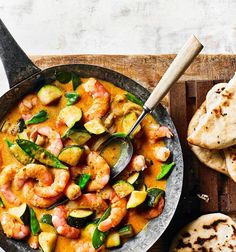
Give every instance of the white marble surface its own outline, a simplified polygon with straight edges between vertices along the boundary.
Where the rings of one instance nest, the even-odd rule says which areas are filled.
[[[41,0],[0,0],[0,16],[18,42],[24,49],[27,54],[90,54],[94,53],[99,54],[147,54],[176,53],[190,34],[194,33],[202,42],[205,46],[204,53],[236,53],[236,1],[232,0],[49,0],[45,1]],[[6,81],[2,67],[0,65],[0,81],[5,83]],[[0,86],[0,94],[7,89]]]

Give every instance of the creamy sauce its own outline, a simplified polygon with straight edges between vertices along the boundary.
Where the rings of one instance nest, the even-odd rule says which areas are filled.
[[[149,187],[157,187],[165,190],[166,185],[166,181],[157,181],[156,176],[160,171],[161,163],[154,158],[153,151],[154,146],[164,145],[163,141],[160,141],[154,144],[148,142],[144,134],[134,141],[135,153],[142,154],[147,158],[153,160],[153,165],[144,171],[144,176],[145,184]],[[30,111],[32,115],[43,109],[48,111],[49,120],[39,124],[41,126],[46,125],[55,129],[55,121],[60,110],[66,106],[67,99],[63,96],[56,105],[44,106],[40,103]],[[4,139],[6,137],[11,140],[16,139],[9,134],[0,132],[0,153],[1,169],[10,164],[15,163],[23,167],[10,153]],[[129,211],[125,221],[132,224],[136,233],[140,232],[143,229],[147,222],[145,218],[138,214],[135,209]],[[110,166],[113,166],[116,162],[121,150],[119,144],[115,143],[104,151],[103,155]],[[80,95],[80,100],[75,105],[82,109],[83,112],[87,111],[92,103],[92,98],[84,90],[83,85],[80,85],[77,90]],[[56,248],[55,252],[65,252],[74,251],[73,244],[76,242],[58,235]],[[101,82],[113,98],[118,94],[123,94],[127,92],[115,86],[114,85],[105,81],[101,81]],[[19,118],[20,118],[19,107],[15,106],[7,115],[3,120],[7,120],[11,123],[16,124]],[[54,84],[65,92],[72,91],[72,83],[70,83],[63,85],[56,81]],[[38,220],[43,214],[47,213],[49,214],[53,211],[48,211],[34,207]],[[142,121],[142,126],[148,124],[156,122],[150,114]],[[9,204],[4,198],[4,197],[0,192],[0,195],[6,207],[5,209],[0,208],[0,214],[13,205]],[[117,127],[117,133],[121,128],[122,120],[118,117],[115,123]],[[14,193],[24,202],[24,198],[22,196],[21,191],[17,191],[12,188]],[[62,135],[68,127],[64,126],[56,130]],[[87,81],[83,78],[83,82]]]

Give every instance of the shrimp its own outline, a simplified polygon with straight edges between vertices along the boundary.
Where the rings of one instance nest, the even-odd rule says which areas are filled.
[[[165,137],[170,138],[174,135],[173,134],[168,127],[164,126],[161,126],[157,124],[151,123],[144,125],[144,127],[145,133],[148,138],[148,141],[149,139],[150,143],[154,143],[160,139]]]
[[[161,146],[156,146],[154,149],[154,155],[157,160],[164,162],[168,159],[170,155],[170,151],[167,147]]]
[[[63,145],[60,134],[56,131],[52,129],[53,128],[46,126],[42,126],[44,127],[37,128],[32,132],[30,136],[31,140],[36,141],[38,140],[39,141],[44,143],[45,141],[42,139],[38,139],[38,134],[42,136],[44,136],[48,138],[49,142],[48,146],[45,148],[57,157],[63,147]]]
[[[161,197],[157,205],[156,207],[155,205],[155,207],[142,212],[142,215],[147,219],[152,219],[158,217],[163,211],[164,206],[165,202],[164,198],[162,197]]]
[[[85,92],[90,93],[88,94],[92,95],[93,101],[92,105],[86,113],[85,111],[85,116],[86,120],[91,120],[96,118],[100,118],[104,116],[107,112],[109,110],[110,96],[110,95],[103,85],[97,80],[93,78],[89,78],[89,79],[84,85]]]
[[[23,195],[26,201],[33,206],[41,208],[46,208],[50,206],[56,202],[62,195],[63,194],[60,194],[57,196],[49,198],[45,198],[38,196],[35,192],[35,187],[34,189],[35,183],[36,182],[30,181],[29,181],[25,183],[23,187]]]
[[[75,247],[75,252],[97,252],[101,251],[104,247],[104,246],[101,247],[97,250],[95,249],[90,241],[79,240],[76,244]]]
[[[74,200],[81,196],[81,191],[80,186],[79,186],[72,181],[70,181],[67,185],[64,191],[64,193],[67,197],[68,198],[71,200]]]
[[[39,196],[45,198],[49,198],[57,196],[64,191],[69,180],[70,176],[69,171],[62,169],[51,169],[54,176],[54,178],[53,183],[48,185],[49,186],[45,186],[45,184],[42,185],[38,184],[35,185],[35,193]]]
[[[2,215],[1,219],[1,223],[3,230],[7,237],[12,238],[19,240],[24,238],[29,235],[30,231],[30,230],[29,226],[24,225],[17,221],[13,216],[6,212],[5,211]]]
[[[62,205],[55,208],[54,207],[52,218],[52,222],[58,233],[63,236],[72,239],[76,239],[80,236],[81,230],[70,226],[67,223],[67,211],[65,207],[65,206]]]
[[[87,189],[90,192],[99,190],[105,187],[105,185],[109,182],[110,176],[110,168],[106,161],[97,153],[93,151],[91,151],[87,157],[87,161],[88,167],[87,165],[84,169],[83,167],[82,173],[86,173],[91,175],[92,176],[92,180],[88,182]]]
[[[22,116],[23,119],[26,120],[30,119],[32,116],[30,112],[31,109],[33,109],[33,107],[37,105],[38,101],[38,99],[36,95],[30,95],[26,97],[25,97],[19,105],[19,111]]]
[[[117,226],[122,220],[125,216],[127,212],[126,205],[127,207],[127,200],[124,198],[119,198],[117,194],[115,192],[111,187],[107,187],[106,190],[106,192],[103,196],[111,201],[111,211],[109,217],[103,221],[98,225],[98,229],[103,232],[105,232]]]
[[[21,189],[27,180],[31,178],[39,180],[38,181],[39,185],[46,186],[52,184],[53,180],[52,174],[51,174],[46,166],[38,164],[28,164],[20,169],[15,176],[13,183],[13,184],[17,190]]]
[[[104,199],[100,196],[93,193],[87,193],[82,195],[77,199],[68,203],[67,202],[66,208],[70,210],[79,209],[77,208],[84,209],[90,209],[96,211],[96,212],[98,215],[104,212],[108,207],[108,206]]]
[[[12,182],[17,172],[19,171],[20,167],[16,165],[7,165],[2,171],[0,175],[0,190],[6,200],[10,203],[16,205],[20,205],[21,203],[21,201],[15,196],[11,190],[11,188]]]
[[[28,243],[30,247],[34,249],[38,249],[39,247],[39,241],[38,236],[34,235],[31,235],[28,240]]]

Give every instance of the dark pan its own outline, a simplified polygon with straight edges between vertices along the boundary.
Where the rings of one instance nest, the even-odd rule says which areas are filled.
[[[39,88],[40,85],[47,83],[55,79],[55,70],[72,71],[83,77],[93,77],[110,82],[121,88],[126,90],[134,94],[144,102],[148,98],[150,93],[140,85],[131,79],[117,72],[108,69],[93,65],[77,64],[61,65],[42,70],[34,65],[14,40],[1,20],[0,21],[0,54],[9,82],[10,90],[0,97],[0,114],[1,118],[19,101],[28,93]],[[177,164],[167,181],[166,196],[166,204],[163,212],[158,218],[151,220],[143,230],[135,237],[127,242],[120,248],[111,251],[142,252],[147,251],[161,236],[168,226],[176,210],[181,194],[183,178],[183,161],[182,152],[177,132],[173,123],[167,112],[160,104],[153,113],[154,118],[161,124],[169,126],[174,134],[174,138],[165,142],[172,152],[173,160]],[[0,246],[6,251],[19,251],[23,252],[30,251],[35,251],[29,247],[26,243],[9,239],[0,231]]]

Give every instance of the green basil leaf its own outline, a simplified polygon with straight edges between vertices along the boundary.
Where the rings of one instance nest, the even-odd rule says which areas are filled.
[[[71,74],[70,72],[60,71],[56,71],[56,81],[57,79],[60,83],[64,84],[68,83],[71,79]]]
[[[78,75],[74,74],[76,73],[71,73],[71,77],[73,88],[73,90],[77,90],[76,89],[82,82]]]
[[[73,104],[78,100],[79,96],[79,94],[74,92],[69,92],[65,94],[65,96],[67,99],[67,104],[65,105],[69,106]]]
[[[1,198],[0,199],[0,207],[3,208],[5,207],[3,202]]]
[[[172,169],[175,165],[175,162],[173,162],[169,164],[162,164],[160,173],[158,174],[157,179],[158,180],[160,180],[164,178]]]
[[[25,122],[26,125],[33,124],[35,124],[43,122],[47,120],[48,118],[48,116],[47,111],[43,110],[42,110],[39,112],[30,119]]]
[[[89,174],[81,174],[78,179],[77,183],[80,187],[82,191],[86,186],[88,182],[90,179],[91,175]]]
[[[126,93],[125,95],[129,101],[130,100],[132,102],[133,102],[141,106],[145,105],[144,104],[141,100],[134,95],[130,93]]]
[[[37,235],[40,231],[40,226],[36,216],[35,212],[31,207],[30,210],[30,228],[33,235]]]

